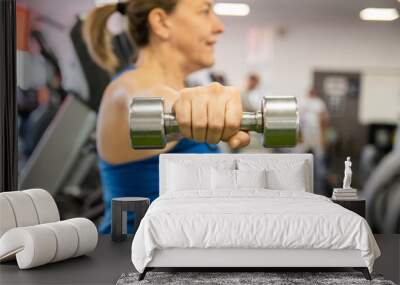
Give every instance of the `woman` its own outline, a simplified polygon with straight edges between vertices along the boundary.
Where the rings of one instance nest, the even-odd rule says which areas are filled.
[[[158,154],[167,152],[180,153],[213,153],[220,152],[216,146],[209,146],[225,140],[232,149],[246,146],[249,142],[248,134],[239,130],[242,112],[239,92],[234,88],[214,83],[206,87],[184,88],[184,80],[190,73],[213,65],[214,59],[213,51],[218,35],[223,32],[223,25],[213,12],[211,0],[134,0],[121,4],[104,6],[95,10],[88,16],[84,28],[84,35],[91,54],[95,61],[104,68],[113,73],[117,65],[117,60],[111,49],[110,36],[106,30],[106,23],[109,16],[117,11],[127,16],[129,25],[129,34],[139,49],[138,57],[135,68],[125,72],[112,81],[105,91],[99,111],[97,125],[97,145],[100,158],[100,168],[104,191],[105,215],[100,231],[104,233],[110,233],[111,208],[111,198],[123,196],[138,196],[147,197],[153,200],[158,196]],[[180,131],[184,138],[170,143],[162,150],[133,150],[130,144],[128,121],[128,108],[130,100],[136,96],[152,96],[163,97],[166,109],[175,112]]]

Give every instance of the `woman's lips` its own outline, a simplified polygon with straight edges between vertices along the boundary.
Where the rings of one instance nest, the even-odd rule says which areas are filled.
[[[213,49],[216,42],[214,41],[209,41],[211,42],[206,42],[206,46],[211,49]]]

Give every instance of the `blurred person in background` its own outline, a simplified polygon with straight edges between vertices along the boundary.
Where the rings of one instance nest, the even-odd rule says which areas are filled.
[[[212,71],[209,73],[210,81],[213,82],[217,82],[223,85],[228,85],[226,78],[222,73]]]
[[[248,74],[244,87],[241,92],[241,99],[242,103],[243,111],[251,112],[261,111],[261,106],[262,98],[264,97],[260,89],[261,81],[260,76],[256,73],[252,73]],[[249,133],[250,139],[250,144],[245,148],[230,149],[229,152],[234,153],[244,153],[248,152],[251,153],[258,152],[256,153],[265,152],[271,152],[262,146],[263,136],[262,134],[254,132]]]
[[[242,104],[244,112],[245,111],[252,112],[261,110],[261,101],[263,97],[259,88],[260,88],[260,79],[259,75],[255,73],[252,73],[248,75],[244,89],[241,94]]]
[[[314,156],[315,184],[314,193],[330,196],[331,194],[327,188],[326,178],[327,170],[325,157],[326,139],[326,132],[329,122],[329,114],[325,103],[318,95],[315,89],[313,87],[308,93],[308,95],[299,103],[301,133],[302,137],[302,143],[301,147],[303,152],[312,153]]]
[[[107,88],[102,98],[97,124],[97,148],[99,156],[100,171],[103,185],[103,198],[105,206],[105,215],[99,232],[106,233],[111,232],[111,202],[114,197],[134,196],[147,197],[152,201],[159,196],[159,154],[168,152],[177,153],[217,153],[221,151],[214,145],[222,141],[228,142],[231,148],[246,147],[250,139],[247,133],[239,130],[242,114],[240,92],[234,88],[215,83],[204,87],[185,88],[185,79],[191,73],[204,68],[211,67],[214,63],[214,46],[218,37],[224,30],[223,24],[213,11],[212,0],[133,0],[102,6],[89,13],[84,25],[84,37],[92,57],[98,64],[111,73],[115,72],[117,60],[110,43],[111,38],[107,28],[107,20],[115,11],[126,16],[129,24],[129,35],[139,50],[137,61],[132,67],[116,77]],[[133,150],[130,143],[128,117],[131,99],[138,96],[162,97],[167,111],[174,111],[183,138],[177,141],[170,141],[163,150]],[[132,222],[132,216],[127,217]]]

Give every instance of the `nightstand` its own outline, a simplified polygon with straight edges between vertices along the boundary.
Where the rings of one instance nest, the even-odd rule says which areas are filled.
[[[138,229],[140,222],[144,216],[150,204],[150,200],[148,198],[140,197],[122,197],[118,198],[112,198],[112,224],[111,233],[112,241],[116,241],[120,242],[125,240],[127,237],[127,212],[131,212],[135,214],[135,221],[134,228],[135,232]]]
[[[366,200],[364,199],[344,200],[336,199],[331,199],[333,202],[338,204],[347,209],[352,211],[365,218],[366,208]]]

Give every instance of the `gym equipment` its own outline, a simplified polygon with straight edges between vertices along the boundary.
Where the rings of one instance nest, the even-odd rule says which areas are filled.
[[[21,67],[26,75],[24,78],[24,86],[20,86],[22,89],[18,89],[18,95],[22,104],[18,104],[18,110],[20,115],[21,123],[19,131],[20,149],[20,155],[19,159],[20,167],[23,167],[26,161],[30,156],[44,133],[59,109],[65,97],[67,92],[61,85],[62,79],[61,71],[58,60],[54,53],[47,44],[45,39],[40,31],[33,30],[30,37],[36,41],[40,48],[40,54],[31,54],[25,55],[26,59],[33,59],[28,61]],[[38,97],[37,88],[45,86],[49,93],[49,97],[47,101],[39,104],[37,97]],[[24,110],[26,103],[31,103],[30,110]],[[24,88],[29,88],[29,90],[22,90]],[[34,100],[36,104],[32,104]],[[31,98],[27,99],[29,95]]]
[[[85,77],[88,90],[88,104],[91,109],[97,112],[99,108],[104,91],[111,79],[111,75],[106,71],[101,68],[94,62],[89,53],[86,45],[82,37],[82,30],[83,20],[78,16],[71,30],[70,35],[74,48],[76,54],[79,60],[84,77]],[[128,68],[134,62],[133,58],[136,53],[136,49],[131,44],[126,33],[123,33],[112,36],[112,47],[119,61],[119,66],[116,72],[120,72]]]
[[[400,233],[400,155],[400,151],[393,151],[383,158],[367,181],[363,190],[361,193],[367,202],[367,219],[374,233]]]
[[[96,113],[90,109],[83,99],[76,94],[69,93],[66,98],[36,147],[20,172],[19,183],[19,189],[35,188],[39,185],[48,191],[58,202],[60,213],[64,219],[80,216],[99,222],[103,213],[102,194],[101,185],[97,163],[97,155],[95,137]]]
[[[37,187],[39,185],[47,190],[53,195],[63,187],[67,181],[67,177],[74,169],[75,163],[79,156],[84,151],[84,147],[90,138],[91,133],[95,131],[96,114],[91,111],[74,96],[67,96],[57,114],[50,125],[46,130],[21,172],[20,177],[20,188],[24,189]]]
[[[105,89],[111,78],[109,74],[94,63],[83,40],[81,31],[83,22],[78,16],[70,32],[71,41],[74,47],[75,52],[79,61],[84,76],[86,80],[88,96],[88,104],[93,111],[97,112],[99,108],[101,101],[102,96]]]
[[[48,110],[38,110],[37,115],[27,122],[26,127],[30,132],[24,137],[29,156],[20,171],[19,184],[20,189],[34,188],[39,185],[49,191],[55,198],[60,208],[60,212],[63,217],[83,216],[98,222],[104,211],[101,184],[98,166],[95,131],[96,125],[96,113],[99,107],[104,90],[111,79],[110,75],[95,64],[89,55],[81,33],[82,20],[78,16],[70,33],[70,37],[87,83],[87,90],[82,90],[79,94],[70,90],[64,90],[65,99],[53,109],[50,117]],[[131,59],[134,54],[134,47],[129,46],[129,42],[126,34],[120,34],[113,37],[113,47],[120,61],[120,70],[132,63]],[[43,47],[47,59],[55,70],[59,70],[58,62],[47,47],[43,37],[37,37]]]
[[[297,144],[299,127],[299,117],[296,97],[264,97],[261,106],[261,111],[253,112],[243,112],[240,129],[246,131],[254,131],[258,133],[263,133],[263,143],[264,147],[292,147]],[[129,126],[130,130],[131,144],[134,149],[163,149],[169,141],[179,138],[179,127],[174,114],[164,112],[164,102],[163,98],[155,97],[136,97],[131,100],[129,111]]]

